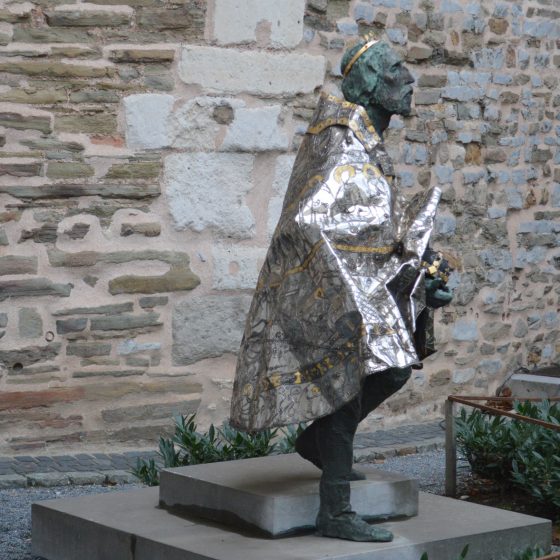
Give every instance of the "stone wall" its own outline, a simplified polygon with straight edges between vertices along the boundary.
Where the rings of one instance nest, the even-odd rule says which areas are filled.
[[[450,393],[491,393],[514,368],[558,363],[558,284],[560,225],[560,89],[560,10],[553,1],[377,0],[241,0],[59,0],[3,1],[0,8],[0,441],[0,453],[36,453],[55,450],[152,446],[175,412],[198,411],[201,422],[221,422],[227,415],[235,358],[252,289],[280,208],[293,160],[322,85],[336,92],[342,48],[358,34],[374,30],[404,54],[417,80],[414,117],[394,120],[386,139],[407,193],[438,183],[445,191],[433,245],[452,251],[459,260],[454,305],[437,314],[440,350],[397,396],[369,418],[370,427],[424,420],[440,415],[444,396]]]

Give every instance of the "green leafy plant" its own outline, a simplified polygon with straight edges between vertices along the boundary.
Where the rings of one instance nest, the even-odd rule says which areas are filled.
[[[290,453],[294,451],[295,439],[304,430],[306,425],[290,426],[280,431],[282,437],[278,438],[279,430],[275,429],[249,433],[238,430],[226,423],[220,428],[216,428],[213,424],[204,432],[199,431],[196,422],[196,414],[188,416],[177,416],[175,420],[174,433],[172,437],[160,437],[158,453],[160,461],[138,459],[137,465],[131,472],[145,484],[155,486],[159,484],[159,478],[160,464],[165,468],[171,468],[183,466],[266,456],[275,453]]]
[[[508,480],[543,503],[560,508],[560,433],[542,426],[503,417],[490,417],[477,410],[468,413],[463,409],[456,420],[457,430],[457,441],[475,473],[496,480]],[[515,403],[514,410],[522,415],[560,425],[560,406],[546,401],[540,403]]]
[[[145,460],[139,458],[137,461],[137,465],[132,469],[131,473],[145,484],[149,486],[155,486],[159,485],[159,470],[156,465],[154,459],[150,459],[147,463]]]
[[[457,560],[464,560],[468,554],[469,546],[470,545],[466,545],[463,549],[461,553],[457,558]],[[422,555],[420,560],[429,560],[428,554],[426,552]]]
[[[516,555],[513,560],[534,560],[539,558],[545,555],[547,553],[543,549],[539,548],[534,548],[530,547],[523,552]]]

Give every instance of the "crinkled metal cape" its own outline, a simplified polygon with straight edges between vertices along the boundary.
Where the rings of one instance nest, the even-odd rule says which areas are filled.
[[[415,320],[426,305],[420,261],[428,243],[440,194],[437,188],[421,194],[407,203],[398,195],[391,162],[363,107],[329,96],[323,95],[297,155],[280,218],[260,275],[248,317],[238,359],[231,409],[231,425],[249,431],[311,420],[334,412],[358,393],[365,377],[393,367],[405,367],[420,361],[414,342]]]

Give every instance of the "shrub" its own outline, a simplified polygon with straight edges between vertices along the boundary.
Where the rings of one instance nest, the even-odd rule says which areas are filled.
[[[560,433],[550,429],[518,420],[498,416],[490,417],[478,410],[468,413],[463,409],[456,420],[458,445],[465,455],[475,473],[497,480],[508,480],[542,502],[560,508]],[[546,400],[541,403],[515,403],[514,410],[522,415],[560,425],[560,406],[556,404],[552,405]]]
[[[170,438],[160,437],[158,453],[164,468],[169,468],[215,462],[266,456],[275,453],[290,453],[294,451],[295,438],[305,429],[305,425],[290,426],[282,430],[283,437],[278,440],[278,429],[270,429],[252,433],[240,431],[227,424],[218,429],[212,424],[206,432],[198,432],[195,413],[189,416],[176,416],[175,421],[175,428],[174,435]],[[136,467],[132,470],[132,474],[149,486],[157,486],[159,482],[159,473],[160,469],[153,459],[147,461],[139,458]]]

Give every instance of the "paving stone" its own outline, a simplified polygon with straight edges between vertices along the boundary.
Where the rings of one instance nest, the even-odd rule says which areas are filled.
[[[82,472],[71,472],[67,473],[71,484],[80,485],[99,484],[103,484],[106,479],[106,475],[98,472],[80,471]]]
[[[67,474],[57,473],[31,473],[27,475],[28,486],[34,486],[45,487],[64,486],[70,484],[70,480]]]
[[[131,483],[138,482],[138,479],[133,475],[125,470],[117,469],[112,469],[104,472],[107,482],[112,484]]]
[[[0,474],[0,489],[27,487],[28,483],[26,477],[18,474]]]

